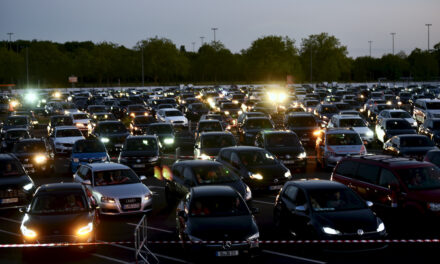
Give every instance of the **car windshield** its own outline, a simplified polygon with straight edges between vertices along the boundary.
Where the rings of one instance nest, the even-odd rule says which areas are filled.
[[[193,168],[193,170],[197,183],[201,185],[218,184],[239,181],[239,177],[234,173],[228,169],[222,166],[216,166],[210,165],[208,166],[198,166]]]
[[[63,105],[62,103],[62,108],[65,109],[75,109],[76,107],[74,104],[70,103],[64,103]]]
[[[345,104],[336,104],[336,107],[340,110],[348,110],[354,108],[349,104],[343,103]]]
[[[144,124],[149,124],[154,122],[154,118],[151,116],[139,116],[141,117],[136,117],[134,120],[134,124],[139,124],[137,125]]]
[[[273,128],[272,123],[267,119],[248,119],[246,122],[246,123],[245,127],[249,129],[269,129]]]
[[[54,126],[71,125],[73,125],[73,121],[71,117],[57,117],[52,119],[51,124]]]
[[[127,132],[127,130],[125,126],[121,123],[109,123],[105,124],[99,124],[98,126],[98,130],[102,133],[106,134],[117,133],[123,133]]]
[[[126,169],[124,170],[120,170],[102,171],[94,172],[94,185],[97,186],[118,185],[122,184],[126,184],[139,183],[140,181],[138,176],[131,170]]]
[[[440,102],[426,102],[426,105],[427,109],[432,110],[439,110],[440,108]]]
[[[246,166],[271,165],[277,164],[276,158],[273,155],[266,151],[258,150],[253,150],[251,151],[240,151],[238,154],[242,164]]]
[[[221,122],[200,122],[199,125],[199,132],[206,131],[222,131],[222,127],[220,123]]]
[[[171,111],[166,111],[164,112],[165,116],[169,117],[170,116],[183,116],[183,115],[180,111],[176,110],[169,110]]]
[[[250,215],[249,210],[242,198],[238,196],[211,196],[207,197],[199,197],[192,200],[189,208],[190,216],[195,217],[220,217],[235,216]]]
[[[267,144],[268,147],[296,147],[300,146],[300,142],[296,134],[272,134],[272,135],[268,135],[266,136]]]
[[[82,136],[81,132],[77,129],[65,129],[61,130],[57,130],[56,133],[56,137],[80,137]]]
[[[290,117],[288,120],[288,124],[289,126],[298,127],[316,127],[317,125],[317,123],[313,116],[295,116],[294,117]]]
[[[21,163],[15,160],[2,160],[0,163],[0,177],[4,177],[19,176],[26,174],[25,173],[23,170]]]
[[[196,103],[198,104],[192,104],[192,109],[195,110],[204,110],[205,108],[203,104],[202,104]]]
[[[73,117],[73,119],[77,120],[80,119],[87,119],[89,118],[87,114],[74,114]]]
[[[392,105],[384,104],[380,104],[376,106],[378,107],[377,108],[379,112],[386,109],[392,109],[395,107]]]
[[[397,171],[401,178],[405,184],[409,189],[421,190],[428,189],[440,189],[440,170],[435,166],[430,166],[428,167],[409,168],[403,169],[398,169]]]
[[[408,129],[412,129],[411,125],[405,120],[388,120],[386,124],[386,128],[391,130]]]
[[[341,119],[340,122],[339,126],[342,127],[366,127],[366,125],[362,119],[358,118],[353,118],[355,119]]]
[[[128,151],[156,151],[157,149],[157,142],[155,138],[130,138],[132,139],[127,139],[125,144],[123,150]]]
[[[23,138],[29,138],[29,135],[27,131],[23,130],[19,130],[17,131],[8,131],[6,135],[6,139]]]
[[[148,128],[148,130],[147,134],[173,134],[173,129],[171,125],[157,125],[151,126],[151,124]]]
[[[94,115],[94,117],[93,118],[98,121],[113,120],[115,120],[116,119],[113,114],[109,113],[108,114]]]
[[[14,145],[12,153],[45,153],[46,151],[46,147],[44,142],[42,141],[33,141],[29,142],[19,142],[15,144]]]
[[[324,106],[326,107],[322,107],[321,113],[326,114],[338,113],[339,111],[339,109],[335,106]]]
[[[327,137],[327,145],[333,146],[342,145],[362,145],[362,142],[360,136],[356,133],[342,133],[338,134],[328,134]]]
[[[30,212],[33,214],[72,214],[85,211],[88,209],[87,203],[83,194],[79,192],[63,193],[51,193],[47,192],[47,193],[40,194],[35,197],[31,205]]]
[[[424,136],[419,136],[415,137],[401,137],[400,140],[400,146],[403,147],[433,147],[434,145],[434,144],[428,137]]]
[[[131,105],[133,106],[128,106],[128,111],[145,111],[145,108],[141,105]]]
[[[28,124],[27,119],[26,117],[11,117],[6,120],[6,124],[9,125],[26,125]]]
[[[390,116],[393,118],[411,118],[411,116],[408,112],[400,111],[398,112],[390,112]]]
[[[359,198],[354,192],[348,189],[319,189],[317,190],[309,190],[309,194],[311,206],[314,212],[318,212],[339,211],[352,210],[367,209],[366,203]]]
[[[232,146],[235,146],[236,144],[235,138],[231,135],[203,135],[201,140],[202,144],[202,148],[220,148]]]
[[[80,141],[76,141],[73,148],[73,153],[89,153],[106,152],[105,146],[104,145],[101,141],[97,140],[78,140]]]
[[[208,115],[207,117],[206,115],[204,119],[207,120],[215,120],[222,121],[222,117],[219,115]]]

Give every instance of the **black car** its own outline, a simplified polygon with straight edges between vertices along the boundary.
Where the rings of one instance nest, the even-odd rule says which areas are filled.
[[[274,222],[277,229],[300,238],[311,239],[380,239],[386,235],[385,227],[382,221],[373,212],[369,207],[372,206],[372,202],[366,202],[348,187],[338,182],[319,180],[307,180],[305,181],[291,181],[285,184],[276,198],[274,210]]]
[[[240,176],[247,185],[251,187],[252,190],[277,190],[281,188],[284,183],[292,178],[292,176],[289,169],[278,160],[271,153],[264,149],[255,147],[241,146],[233,147],[222,148],[216,160],[222,163],[229,169]]]
[[[52,116],[50,119],[48,126],[47,125],[48,135],[49,135],[53,132],[54,128],[58,126],[72,126],[74,125],[73,120],[71,116],[63,115],[55,115],[57,116]]]
[[[172,169],[172,178],[166,180],[165,192],[166,200],[171,202],[178,198],[180,199],[186,195],[192,187],[206,185],[227,185],[233,188],[247,201],[252,200],[252,194],[250,188],[242,181],[238,175],[218,162],[205,160],[187,160],[183,161],[179,161],[173,164]]]
[[[298,113],[293,113],[286,116],[285,119],[284,126],[291,131],[295,132],[300,139],[302,143],[307,146],[315,146],[316,136],[318,132],[319,134],[320,127],[318,122],[312,114],[308,113],[300,113],[296,112]]]
[[[14,155],[10,154],[0,154],[0,209],[16,208],[24,206],[28,204],[32,197],[32,195],[35,189],[34,184],[32,180],[27,174],[23,168],[20,162]]]
[[[149,114],[147,110],[144,105],[140,104],[135,104],[133,105],[129,105],[127,106],[127,110],[126,115],[130,117],[130,118],[134,118],[138,116],[145,116],[149,115]]]
[[[29,131],[25,128],[14,128],[6,131],[2,136],[2,145],[1,147],[2,151],[7,152],[11,151],[13,147],[15,144],[23,139],[27,139],[31,137],[30,136]]]
[[[314,113],[318,119],[325,123],[326,123],[330,120],[333,115],[338,114],[340,110],[339,110],[337,106],[333,104],[320,104],[315,108]]]
[[[238,145],[232,133],[228,132],[202,132],[195,142],[194,149],[194,159],[211,159],[218,155],[221,148],[234,146]]]
[[[45,243],[76,243],[87,242],[92,243],[96,241],[96,228],[98,223],[96,202],[88,196],[85,188],[82,184],[76,183],[54,183],[43,185],[37,189],[31,202],[27,208],[21,210],[25,213],[20,228],[24,243],[40,244]],[[84,249],[94,249],[92,245]]]
[[[169,123],[153,123],[148,126],[146,132],[147,135],[155,135],[159,138],[160,144],[161,149],[166,150],[171,150],[176,148],[175,145],[175,134],[173,125]]]
[[[202,120],[198,122],[197,125],[195,132],[195,138],[196,138],[203,132],[218,131],[220,132],[224,130],[220,121],[216,120]]]
[[[190,192],[179,204],[177,208],[176,219],[177,229],[181,240],[185,242],[190,241],[194,243],[187,244],[190,255],[196,255],[198,260],[202,257],[229,257],[252,256],[258,254],[259,248],[259,230],[252,213],[256,213],[257,209],[250,210],[241,195],[235,190],[229,186],[203,186],[193,187]],[[218,244],[205,244],[196,242],[209,241],[224,241]]]
[[[156,123],[156,118],[153,116],[135,116],[131,121],[129,126],[130,132],[134,135],[140,135],[145,134],[148,126],[153,123]]]
[[[109,154],[113,154],[121,150],[124,142],[129,133],[127,129],[122,122],[118,121],[102,121],[97,124],[92,133],[92,134],[100,139],[104,144]]]
[[[295,132],[289,131],[261,131],[256,137],[255,146],[266,149],[280,160],[282,161],[284,165],[290,169],[298,169],[302,172],[305,172],[307,164],[307,157],[306,152],[301,142]]]
[[[425,122],[418,127],[418,133],[424,135],[428,136],[437,146],[440,146],[440,118],[436,118],[432,119],[426,119]]]
[[[51,155],[50,157],[49,153],[49,149],[47,144],[45,140],[41,139],[31,138],[33,139],[23,139],[16,143],[12,149],[12,153],[18,158],[25,169],[30,173],[37,173],[42,174],[51,172],[53,167]]]
[[[274,125],[273,123],[269,118],[265,117],[251,117],[245,119],[243,125],[239,128],[238,133],[240,143],[244,145],[254,145],[255,138],[258,133],[263,130],[270,130],[274,129]]]
[[[21,128],[30,129],[31,127],[31,125],[30,120],[28,116],[8,116],[4,122],[3,124],[2,131],[3,133],[10,129],[17,128]]]
[[[189,119],[187,120],[195,121],[197,121],[196,122],[200,120],[201,116],[206,114],[210,111],[209,110],[203,103],[195,103],[188,105],[187,109],[186,107],[185,116]]]
[[[436,150],[431,150],[427,152],[424,158],[424,162],[425,161],[432,163],[438,167],[440,168],[440,150],[438,149],[434,149]]]
[[[432,150],[436,150],[438,149],[435,145],[427,136],[423,135],[417,135],[411,134],[407,135],[403,134],[404,135],[398,135],[393,137],[386,142],[385,142],[383,146],[383,150],[384,154],[390,154],[395,156],[412,157],[417,159],[422,160],[428,151]]]
[[[146,172],[150,175],[154,175],[153,174],[154,167],[160,165],[160,152],[159,141],[157,137],[153,135],[146,136],[129,136],[127,137],[119,156],[118,162],[125,165],[129,167],[138,173],[142,173]]]

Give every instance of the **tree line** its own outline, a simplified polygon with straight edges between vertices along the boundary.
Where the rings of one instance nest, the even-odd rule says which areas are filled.
[[[33,88],[38,84],[42,87],[69,87],[68,76],[78,76],[78,86],[115,86],[119,84],[141,85],[143,79],[145,84],[214,83],[235,83],[282,82],[286,80],[286,76],[291,75],[295,83],[304,82],[321,82],[325,81],[358,82],[377,81],[380,77],[392,81],[407,78],[417,81],[439,80],[440,52],[440,42],[430,51],[415,49],[408,55],[403,52],[396,54],[385,54],[380,59],[367,56],[355,58],[348,57],[347,47],[341,44],[337,38],[326,33],[322,33],[303,38],[298,46],[292,38],[279,36],[266,36],[253,41],[249,48],[233,53],[220,42],[205,43],[195,52],[187,51],[184,46],[178,48],[171,40],[157,37],[140,41],[131,49],[117,44],[108,42],[94,43],[90,41],[57,43],[49,41],[34,41],[19,40],[12,42],[4,41],[0,42],[0,84],[12,83],[20,87],[26,87],[28,82]]]

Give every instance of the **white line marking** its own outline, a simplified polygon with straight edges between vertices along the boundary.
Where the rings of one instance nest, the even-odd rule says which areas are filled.
[[[126,262],[121,260],[109,257],[99,254],[94,253],[93,255],[92,253],[93,256],[108,260],[119,263],[126,264],[131,264],[130,262]]]
[[[13,219],[2,217],[0,217],[0,220],[3,220],[15,223],[21,224],[21,221]]]
[[[5,230],[1,230],[0,228],[0,232],[3,233],[4,233],[15,236],[20,237],[20,235],[16,233],[10,232]]]
[[[270,205],[274,206],[274,202],[269,202],[256,200],[252,200],[252,202],[260,203],[263,204]]]
[[[262,250],[262,252],[269,254],[277,255],[280,256],[297,260],[304,261],[312,263],[321,264],[326,264],[326,262],[320,261],[317,260],[300,257],[286,254],[278,252],[267,250]]]
[[[163,232],[173,234],[174,232],[172,231],[159,228],[151,227],[152,226],[147,226],[147,229],[149,229]],[[129,225],[133,226],[137,226],[137,224],[131,223],[126,223]]]

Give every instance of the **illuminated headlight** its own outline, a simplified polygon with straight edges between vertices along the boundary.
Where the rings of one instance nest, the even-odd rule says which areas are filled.
[[[331,235],[337,235],[341,234],[340,231],[337,230],[329,227],[323,227],[322,229],[324,233]]]
[[[28,238],[29,239],[33,239],[37,237],[37,233],[34,230],[30,229],[23,225],[21,225],[20,229],[24,237]]]
[[[317,130],[313,132],[314,137],[315,136],[319,136],[321,132],[320,130]]]
[[[147,194],[144,196],[144,200],[147,201],[151,199],[152,198],[152,194],[150,192],[149,194]]]
[[[307,155],[305,151],[301,153],[297,156],[299,157],[297,158],[302,159],[306,158]]]
[[[261,174],[257,173],[256,174],[249,172],[249,176],[251,179],[258,180],[262,180],[263,178],[263,176]]]
[[[34,159],[37,164],[39,164],[46,163],[47,159],[48,158],[44,155],[37,155]]]
[[[322,116],[323,119],[328,119],[328,117],[326,116]]]
[[[402,105],[402,102],[400,101],[399,100],[398,105]]]
[[[239,103],[238,100],[233,100],[232,103],[237,104]]]
[[[81,123],[76,123],[76,126],[80,128],[85,127],[85,124]]]
[[[231,113],[228,111],[223,112],[226,114],[224,115],[229,115]]]
[[[211,157],[207,155],[203,153],[203,154],[200,155],[200,159],[205,160],[209,160],[210,158]]]
[[[165,138],[164,141],[165,144],[169,145],[174,143],[174,139],[172,138]]]
[[[440,203],[430,203],[429,202],[428,207],[431,211],[437,212],[440,211]]]
[[[79,158],[73,158],[73,162],[75,163],[79,163]]]
[[[244,112],[241,110],[240,110],[238,111],[238,115],[240,115]]]
[[[19,103],[20,102],[13,100],[15,101],[11,101],[10,104],[14,109]]]
[[[27,184],[24,186],[23,187],[24,190],[28,191],[32,189],[34,185],[33,183],[28,183],[30,184]]]
[[[385,226],[383,222],[379,219],[378,218],[378,223],[377,232],[383,232],[385,230]]]
[[[367,131],[366,134],[366,136],[371,137],[375,136],[374,135],[374,132],[370,130],[371,131]]]
[[[289,169],[286,173],[285,171],[284,177],[287,178],[291,178],[292,174],[291,176],[291,173]]]
[[[416,121],[414,121],[413,124],[414,127],[417,127],[418,125]]]
[[[108,143],[110,141],[109,138],[104,138],[106,137],[102,138],[101,137],[101,142],[106,143]]]
[[[252,193],[250,188],[248,188],[250,187],[246,185],[246,187],[245,200],[247,201],[252,199]]]
[[[130,115],[131,117],[135,117],[135,113],[131,113]]]
[[[145,111],[144,116],[148,116],[148,112],[146,112]]]
[[[388,105],[392,105],[392,102],[391,101],[387,101],[386,104]]]
[[[101,202],[106,203],[115,203],[115,199],[114,198],[102,196],[101,198]]]
[[[82,227],[77,230],[77,235],[82,236],[86,235],[92,232],[93,230],[93,223],[91,222],[89,223],[85,226]]]

